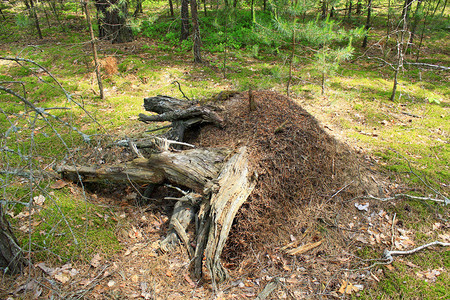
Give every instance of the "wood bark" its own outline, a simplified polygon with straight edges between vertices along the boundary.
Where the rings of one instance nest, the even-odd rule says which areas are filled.
[[[86,1],[82,3],[85,11],[87,23],[88,23],[89,31],[91,40],[91,44],[95,66],[95,70],[99,89],[100,97],[103,101],[104,97],[104,93],[102,81],[100,71],[100,65],[98,59],[96,41],[91,21],[90,14],[87,1]]]
[[[208,240],[205,251],[206,265],[211,274],[213,287],[215,287],[216,282],[222,282],[229,276],[221,263],[220,258],[233,222],[235,216],[238,210],[252,192],[256,184],[256,177],[251,174],[248,164],[248,155],[246,147],[241,147],[227,162],[223,168],[217,180],[217,192],[213,192],[210,201],[210,210],[209,217],[211,220],[211,225],[209,229]]]
[[[180,12],[181,16],[181,26],[180,39],[180,43],[184,40],[186,40],[189,36],[189,0],[181,0],[181,8]]]
[[[193,33],[193,44],[194,62],[196,63],[200,63],[202,62],[201,53],[201,45],[202,45],[199,26],[197,7],[197,3],[196,0],[190,0],[191,10],[192,23]]]
[[[0,204],[0,268],[3,272],[15,274],[20,272],[25,265],[25,261],[22,250],[12,230],[4,212],[4,208],[2,204]]]
[[[128,182],[160,184],[167,180],[172,183],[187,187],[195,191],[201,192],[208,181],[218,176],[224,160],[231,151],[224,148],[212,148],[210,149],[199,149],[187,150],[179,152],[171,152],[167,151],[160,153],[153,154],[148,158],[138,158],[128,163],[111,166],[73,166],[65,165],[57,167],[57,172],[64,178],[76,182],[99,182],[108,181],[128,183]]]
[[[121,43],[130,42],[134,40],[131,28],[126,24],[127,17],[128,13],[127,2],[118,0],[96,0],[95,5],[97,9],[98,13],[99,37],[109,40],[113,43]]]
[[[166,138],[177,141],[183,142],[185,130],[195,125],[211,123],[217,126],[221,127],[224,121],[217,112],[217,108],[205,106],[198,106],[197,102],[177,99],[165,96],[155,96],[157,97],[145,98],[144,101],[144,106],[145,110],[157,113],[157,115],[151,115],[139,114],[139,120],[146,123],[153,122],[163,122],[167,121],[172,122],[171,126],[171,130],[164,135]]]

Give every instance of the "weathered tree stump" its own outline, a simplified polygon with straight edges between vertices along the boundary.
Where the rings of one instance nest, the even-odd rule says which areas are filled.
[[[217,283],[226,279],[228,275],[221,263],[220,258],[237,211],[246,200],[256,185],[256,178],[249,169],[247,148],[243,147],[238,149],[216,148],[206,148],[171,151],[169,147],[152,147],[161,151],[150,154],[127,163],[114,166],[90,167],[60,166],[58,171],[63,177],[75,181],[99,181],[104,180],[124,182],[131,181],[142,183],[160,184],[167,181],[179,186],[190,189],[194,192],[187,193],[181,198],[165,198],[169,200],[177,200],[170,222],[168,235],[160,244],[162,250],[167,251],[181,239],[193,261],[193,272],[196,277],[202,277],[203,259],[206,258],[206,266],[210,273],[214,290]],[[164,96],[145,98],[144,106],[146,110],[158,113],[154,115],[139,115],[139,119],[144,122],[156,122],[167,121],[172,122],[170,131],[164,135],[178,142],[183,142],[184,133],[186,129],[196,124],[214,124],[221,127],[224,119],[217,113],[218,109],[211,106],[200,106],[195,102],[187,101]],[[195,251],[191,246],[186,230],[192,219],[196,220],[196,244]],[[131,145],[151,147],[151,142],[140,141]]]

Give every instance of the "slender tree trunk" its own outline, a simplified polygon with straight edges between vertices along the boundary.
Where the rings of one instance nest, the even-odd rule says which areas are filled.
[[[207,9],[206,0],[203,0],[204,15],[207,16]]]
[[[402,11],[402,14],[401,19],[405,20],[406,22],[408,19],[409,13],[413,0],[405,0]]]
[[[371,25],[370,26],[371,18],[370,20],[371,16],[372,4],[372,0],[369,0],[368,2],[367,17],[365,27],[366,32],[364,37],[362,47],[365,48],[367,47],[368,37],[368,30],[370,29]]]
[[[325,74],[326,73],[322,72],[321,83],[321,95],[324,95],[325,93]]]
[[[172,0],[169,0],[170,14],[171,17],[174,17],[174,13],[173,2]]]
[[[255,16],[254,4],[254,0],[251,0],[251,14],[252,24],[254,25],[256,23]]]
[[[347,16],[348,20],[351,20],[352,10],[352,0],[349,0],[348,11]]]
[[[191,8],[192,25],[193,29],[193,42],[194,62],[196,63],[200,63],[202,62],[201,53],[201,43],[202,45],[198,20],[197,4],[196,0],[190,0]]]
[[[98,59],[95,38],[93,30],[89,11],[88,5],[87,1],[83,2],[85,14],[86,14],[86,19],[88,24],[90,35],[93,54],[95,66],[95,70],[99,89],[100,97],[103,101],[104,97],[104,94],[101,76],[100,71],[100,67]]]
[[[236,8],[237,8],[238,0],[234,0],[233,7]]]
[[[189,36],[189,0],[181,0],[181,26],[180,43],[184,40],[186,40]]]
[[[441,13],[441,16],[443,16],[446,8],[446,6],[448,2],[449,1],[445,0]]]
[[[33,0],[24,0],[26,6],[30,13],[30,16],[34,19],[35,23],[35,26],[38,33],[39,38],[42,39],[43,39],[42,32],[41,32],[39,20],[37,15],[36,10],[34,5]]]
[[[223,60],[223,67],[222,65],[223,71],[223,76],[225,80],[226,78],[227,61],[228,43],[228,8],[226,8],[225,21],[223,28],[224,29],[225,45]]]
[[[321,13],[321,18],[324,19],[326,18],[327,12],[327,2],[326,0],[322,0]]]
[[[134,13],[133,12],[133,17],[135,18],[137,17],[139,13],[143,13],[143,9],[142,4],[143,0],[137,0],[137,1]]]
[[[0,204],[0,268],[6,273],[18,273],[22,270],[25,265],[25,260],[23,256],[23,252],[14,234],[11,229],[10,225],[7,219],[4,210],[3,204]]]
[[[410,48],[412,46],[414,39],[417,26],[420,20],[420,15],[419,17],[422,1],[420,0],[418,0],[417,3],[416,9],[414,13],[413,20],[411,25],[410,36],[408,44],[408,48]]]
[[[292,72],[294,59],[295,49],[295,30],[293,30],[292,37],[292,50],[290,60],[289,72],[289,76],[287,84],[286,92],[288,97],[290,97],[290,86],[292,79]]]
[[[395,69],[393,86],[392,93],[390,98],[391,102],[395,100],[395,96],[398,84],[398,75],[399,71],[403,68],[403,64],[404,48],[405,36],[407,29],[407,12],[403,15],[402,26],[403,26],[401,30],[397,33],[397,61]],[[411,0],[407,0],[405,1],[409,1]]]

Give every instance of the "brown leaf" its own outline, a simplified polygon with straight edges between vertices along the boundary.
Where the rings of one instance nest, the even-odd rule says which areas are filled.
[[[60,179],[58,180],[51,185],[50,186],[51,189],[60,189],[66,186],[67,184],[66,182]]]
[[[59,273],[55,275],[54,274],[54,278],[64,284],[65,283],[69,281],[70,280],[70,276],[67,274],[65,274],[61,272]]]
[[[45,201],[45,197],[42,195],[37,196],[33,197],[33,199],[34,203],[41,206]]]
[[[90,264],[92,267],[97,268],[99,266],[102,259],[100,255],[98,253],[96,254],[95,254],[90,263]]]

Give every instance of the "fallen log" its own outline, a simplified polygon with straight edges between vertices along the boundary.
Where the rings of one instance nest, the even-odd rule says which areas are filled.
[[[124,164],[119,164],[112,166],[101,166],[97,167],[85,166],[75,166],[65,165],[57,167],[57,171],[64,178],[76,182],[98,182],[105,181],[147,183],[161,184],[165,179],[180,186],[184,186],[198,192],[202,191],[207,182],[217,177],[226,158],[231,151],[225,148],[211,148],[209,149],[195,149],[176,152],[171,152],[167,151],[160,153],[151,154],[149,158],[138,158]]]

